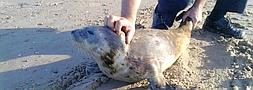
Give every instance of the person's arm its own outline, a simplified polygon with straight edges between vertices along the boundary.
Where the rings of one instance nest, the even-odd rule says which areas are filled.
[[[121,10],[122,8],[121,12],[121,16],[126,18],[127,19],[131,22],[134,22],[134,24],[136,19],[137,13],[137,11],[140,5],[141,1],[142,0],[122,0],[122,5]]]
[[[206,1],[207,0],[195,0],[194,4],[193,5],[186,13],[183,17],[183,21],[184,20],[188,17],[190,17],[192,19],[194,27],[195,27],[198,22],[202,20],[202,12],[204,5]]]
[[[123,32],[125,35],[125,40],[126,44],[129,44],[131,40],[134,35],[135,31],[135,23],[136,19],[137,11],[141,2],[141,0],[122,0],[122,4],[121,17],[111,15],[106,17],[105,20],[105,25],[109,27],[113,31],[117,34],[119,35]]]
[[[194,1],[193,7],[201,8],[202,9],[204,5],[206,0],[195,0],[195,3]]]

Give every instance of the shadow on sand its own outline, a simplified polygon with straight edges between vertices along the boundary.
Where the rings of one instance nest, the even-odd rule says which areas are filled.
[[[79,54],[74,48],[72,44],[72,39],[69,32],[58,32],[54,29],[50,28],[12,28],[8,29],[0,29],[0,89],[4,90],[23,89],[31,89],[40,87],[44,87],[47,82],[53,79],[58,75],[62,73],[67,69],[72,67],[88,59],[86,58],[81,58],[85,56]]]

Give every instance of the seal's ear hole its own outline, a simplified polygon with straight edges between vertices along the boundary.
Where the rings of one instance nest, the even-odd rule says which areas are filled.
[[[94,32],[90,30],[87,31],[87,32],[92,35],[94,35]]]

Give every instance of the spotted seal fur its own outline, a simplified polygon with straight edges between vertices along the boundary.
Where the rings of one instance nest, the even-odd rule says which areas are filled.
[[[109,77],[118,80],[129,82],[134,82],[146,79],[150,82],[151,89],[166,89],[166,80],[163,75],[163,72],[171,66],[180,56],[187,48],[188,44],[190,43],[191,31],[193,26],[191,20],[186,20],[181,26],[176,29],[166,30],[151,29],[143,30],[136,30],[135,34],[130,44],[126,45],[124,40],[109,29],[110,28],[100,26],[94,27],[86,27],[82,29],[78,29],[71,32],[72,35],[76,44],[80,50],[85,52],[92,56],[95,60],[99,67],[101,71]]]

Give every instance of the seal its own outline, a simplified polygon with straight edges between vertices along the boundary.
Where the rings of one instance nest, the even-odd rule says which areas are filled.
[[[98,65],[101,71],[109,77],[114,79],[123,81],[128,82],[136,82],[141,80],[146,79],[150,82],[150,89],[166,89],[167,87],[166,80],[164,76],[163,77],[163,72],[171,66],[180,56],[187,48],[190,42],[191,32],[193,26],[191,20],[185,20],[177,29],[165,30],[154,29],[140,30],[136,30],[135,34],[130,44],[126,45],[124,40],[109,29],[110,28],[100,26],[94,27],[86,27],[82,29],[78,29],[71,32],[75,43],[78,48],[81,51],[85,52],[93,57],[95,61]]]

